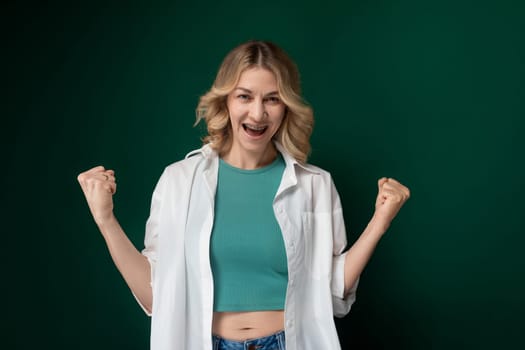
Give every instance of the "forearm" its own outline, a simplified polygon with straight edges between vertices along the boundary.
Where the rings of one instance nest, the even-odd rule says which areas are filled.
[[[347,295],[349,291],[356,282],[370,259],[379,241],[388,228],[384,221],[375,216],[370,221],[365,229],[356,242],[351,247],[346,254],[344,271],[345,295]]]
[[[117,268],[134,294],[143,306],[150,312],[152,304],[151,275],[151,267],[146,257],[140,253],[129,239],[116,219],[113,215],[112,218],[102,223],[97,224],[106,242],[108,249]]]

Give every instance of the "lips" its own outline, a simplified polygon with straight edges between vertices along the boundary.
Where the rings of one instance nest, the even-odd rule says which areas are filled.
[[[243,125],[242,123],[243,128],[248,135],[255,137],[263,135],[266,130],[268,129],[268,125],[258,125],[248,124],[244,123]]]

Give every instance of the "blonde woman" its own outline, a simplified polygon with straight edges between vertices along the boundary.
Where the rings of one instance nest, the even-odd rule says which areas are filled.
[[[348,313],[354,300],[359,277],[377,244],[410,194],[405,186],[391,178],[379,179],[374,215],[355,243],[348,249],[341,205],[337,191],[328,172],[307,163],[313,122],[313,110],[302,100],[298,69],[283,50],[270,42],[250,41],[235,48],[225,57],[211,89],[201,98],[197,108],[197,122],[204,120],[208,131],[203,147],[188,154],[186,158],[167,167],[153,192],[150,216],[146,225],[145,247],[140,253],[128,239],[114,215],[112,197],[116,190],[115,173],[99,165],[77,176],[92,214],[106,242],[113,260],[145,312],[152,316],[151,350],[272,349],[303,350],[340,349],[333,316],[342,317]]]

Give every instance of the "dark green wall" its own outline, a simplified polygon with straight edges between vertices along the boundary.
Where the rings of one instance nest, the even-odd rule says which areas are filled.
[[[362,1],[198,2],[170,1],[168,5],[99,5],[20,3],[2,5],[2,54],[4,91],[2,108],[2,193],[5,322],[9,323],[3,340],[14,349],[147,349],[150,325],[111,262],[103,241],[91,219],[76,179],[77,173],[100,163],[117,171],[119,190],[115,198],[117,215],[133,241],[141,248],[151,193],[163,168],[198,146],[204,129],[192,127],[197,98],[209,88],[222,57],[234,46],[250,38],[269,39],[285,47],[301,69],[305,96],[317,112],[311,162],[332,172],[343,201],[350,242],[356,238],[372,213],[377,177],[396,177],[409,186],[413,195],[381,243],[362,276],[356,304],[349,316],[336,322],[344,349],[487,349],[522,347],[524,303],[524,188],[525,6],[522,1]]]

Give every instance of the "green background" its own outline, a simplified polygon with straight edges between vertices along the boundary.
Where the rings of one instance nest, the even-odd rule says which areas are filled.
[[[525,272],[522,250],[524,222],[523,150],[525,79],[525,4],[521,1],[359,1],[200,2],[128,3],[9,3],[2,4],[2,65],[4,88],[2,109],[3,254],[4,334],[2,342],[12,349],[148,349],[149,321],[137,304],[113,264],[91,218],[75,176],[98,163],[116,170],[119,188],[115,198],[117,215],[132,241],[141,249],[152,190],[163,168],[199,146],[203,127],[192,128],[198,97],[209,88],[223,56],[236,45],[251,38],[272,40],[284,48],[298,64],[302,75],[304,94],[316,113],[311,162],[332,172],[344,205],[349,241],[355,240],[372,214],[377,177],[395,177],[410,187],[412,196],[379,246],[361,278],[357,301],[348,317],[336,321],[343,349],[491,349],[523,347]]]

